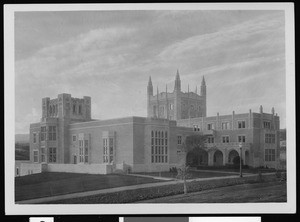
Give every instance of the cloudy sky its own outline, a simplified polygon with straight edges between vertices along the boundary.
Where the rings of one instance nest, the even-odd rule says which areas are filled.
[[[15,12],[15,89],[16,133],[28,133],[30,123],[39,121],[41,116],[41,98],[46,97],[55,98],[60,93],[69,93],[74,97],[92,96],[92,117],[96,119],[104,119],[129,116],[146,116],[146,89],[149,76],[151,75],[154,87],[158,86],[160,91],[164,91],[166,83],[169,90],[173,90],[176,70],[179,69],[183,91],[187,91],[188,83],[191,90],[200,85],[203,74],[207,84],[207,116],[216,115],[217,111],[222,115],[227,114],[248,112],[250,108],[254,112],[259,112],[259,106],[263,105],[264,111],[270,113],[273,106],[281,119],[281,128],[285,127],[285,43],[284,11],[202,11],[198,10],[188,11],[137,11],[128,11]]]

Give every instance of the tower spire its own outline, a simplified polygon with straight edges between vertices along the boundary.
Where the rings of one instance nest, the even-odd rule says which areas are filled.
[[[201,85],[206,85],[205,79],[203,74],[202,82]]]
[[[147,88],[148,96],[153,96],[153,87],[152,83],[151,76],[149,76],[148,84]]]
[[[181,82],[179,72],[177,68],[176,78],[175,76],[175,82],[174,91],[179,91],[180,93],[181,89]]]
[[[201,96],[206,96],[206,84],[204,76],[203,75],[201,86]]]

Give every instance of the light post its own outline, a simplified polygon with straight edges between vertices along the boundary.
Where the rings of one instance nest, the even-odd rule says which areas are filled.
[[[242,172],[242,143],[239,143],[240,153],[240,177],[243,177]]]

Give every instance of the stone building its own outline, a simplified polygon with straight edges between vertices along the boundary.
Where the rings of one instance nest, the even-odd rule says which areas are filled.
[[[177,71],[173,93],[164,92],[153,95],[153,86],[150,76],[147,89],[147,117],[128,117],[106,120],[96,120],[91,118],[91,98],[86,96],[80,99],[74,98],[69,94],[59,94],[56,99],[42,98],[42,117],[39,123],[30,124],[30,161],[26,163],[16,163],[16,175],[20,176],[44,171],[90,173],[98,173],[105,174],[119,171],[143,172],[166,171],[173,167],[177,167],[182,164],[182,157],[181,153],[185,139],[190,135],[204,135],[206,139],[205,148],[199,151],[197,155],[187,153],[187,164],[196,165],[221,166],[233,163],[234,158],[242,154],[243,163],[252,167],[267,166],[277,168],[279,161],[279,129],[280,125],[279,118],[272,107],[271,113],[264,113],[262,105],[258,113],[252,112],[237,114],[233,111],[231,115],[219,115],[206,117],[206,84],[203,76],[199,96],[196,92],[182,92],[179,72]]]

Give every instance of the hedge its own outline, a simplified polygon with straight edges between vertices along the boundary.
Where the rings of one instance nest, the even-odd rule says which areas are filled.
[[[113,204],[120,203],[131,203],[144,200],[180,194],[183,194],[183,183],[179,183],[171,185],[165,185],[148,188],[143,188],[132,190],[121,191],[112,193],[101,194],[92,196],[81,197],[47,202],[47,204],[86,204],[109,203]],[[255,177],[230,178],[213,180],[201,181],[195,181],[195,180],[187,182],[188,193],[222,187],[249,183],[268,182],[270,181],[281,180],[274,174],[271,175],[259,175]]]

